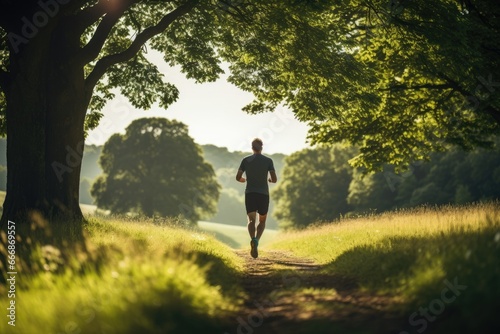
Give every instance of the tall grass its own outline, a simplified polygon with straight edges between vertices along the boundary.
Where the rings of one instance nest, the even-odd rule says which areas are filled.
[[[202,331],[215,331],[222,327],[225,316],[239,307],[237,297],[240,292],[234,278],[242,271],[241,260],[227,247],[210,236],[193,229],[181,228],[170,222],[161,225],[145,220],[124,221],[123,218],[115,219],[90,218],[84,228],[86,235],[84,246],[70,252],[70,256],[62,249],[50,244],[50,238],[33,243],[30,260],[39,264],[23,272],[22,267],[17,277],[16,306],[16,328],[9,326],[4,319],[0,324],[0,333],[192,333]],[[5,287],[0,287],[0,305],[8,305]]]
[[[388,294],[399,297],[403,303],[394,304],[404,313],[409,314],[442,298],[442,294],[449,284],[458,284],[460,288],[456,299],[446,307],[446,311],[454,315],[454,326],[466,332],[497,328],[494,312],[500,308],[500,203],[483,203],[459,207],[424,207],[417,209],[343,220],[336,223],[284,234],[269,247],[290,250],[301,256],[310,257],[322,264],[325,272],[346,277],[356,282],[361,289],[373,294]]]

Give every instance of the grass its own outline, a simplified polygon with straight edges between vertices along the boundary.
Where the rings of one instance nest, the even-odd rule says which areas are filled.
[[[35,230],[20,228],[17,232],[16,253],[18,249],[16,288],[16,328],[9,326],[5,320],[0,322],[0,333],[38,333],[41,328],[48,333],[223,333],[225,328],[234,328],[234,317],[244,306],[245,296],[239,283],[243,269],[242,261],[231,248],[216,239],[220,238],[234,247],[240,235],[242,244],[247,237],[245,227],[209,225],[201,227],[215,229],[209,232],[183,226],[177,221],[90,216],[84,228],[85,240],[78,243],[78,233],[69,231],[66,226],[54,226],[51,232],[42,220]],[[299,282],[298,287],[278,291],[293,302],[297,301],[300,313],[314,313],[320,317],[304,324],[304,328],[330,331],[331,322],[326,321],[333,315],[339,316],[339,326],[349,322],[349,315],[358,312],[356,304],[343,305],[342,291],[335,292],[346,282],[351,283],[368,296],[378,296],[396,301],[390,311],[400,313],[406,327],[400,328],[410,333],[424,332],[422,309],[434,310],[442,305],[433,322],[431,333],[493,333],[499,329],[495,313],[500,306],[500,203],[485,203],[458,207],[428,207],[340,221],[299,231],[276,234],[266,230],[266,248],[292,251],[296,255],[313,259],[322,266],[321,272],[312,272],[306,275],[321,275],[323,280],[332,280],[332,285],[325,281],[323,288],[296,277],[290,278]],[[372,333],[373,322],[348,329],[364,333]],[[6,285],[0,283],[0,305],[8,305]],[[0,257],[5,254],[5,238],[0,245]],[[278,262],[275,275],[279,275],[281,269]],[[0,268],[4,283],[6,270]]]
[[[345,277],[356,282],[361,289],[372,294],[398,296],[401,302],[394,305],[404,314],[411,314],[423,307],[444,305],[446,313],[453,314],[453,322],[454,327],[471,332],[498,327],[494,320],[493,311],[500,308],[500,217],[500,207],[498,203],[484,203],[460,207],[428,207],[354,219],[346,219],[338,222],[305,230],[282,234],[270,247],[292,251],[297,255],[312,258],[323,265],[323,272]],[[457,293],[451,294],[450,284],[460,286]],[[448,301],[440,304],[439,300]]]
[[[242,268],[242,262],[229,247],[217,241],[211,236],[195,230],[177,227],[171,220],[160,226],[148,220],[128,221],[121,219],[90,218],[85,228],[87,236],[84,246],[64,258],[59,248],[46,242],[32,247],[31,263],[28,269],[20,268],[16,283],[16,327],[7,326],[7,321],[0,322],[0,333],[37,333],[42,327],[45,333],[186,333],[216,331],[223,326],[225,318],[239,307],[238,297],[241,292],[235,281]],[[0,286],[0,305],[8,305],[6,286]],[[19,231],[18,238],[19,247],[28,240]]]

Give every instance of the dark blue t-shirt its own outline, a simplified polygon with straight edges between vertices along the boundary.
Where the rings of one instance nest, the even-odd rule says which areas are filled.
[[[254,154],[244,158],[241,163],[239,169],[245,172],[247,181],[245,193],[259,193],[269,195],[268,176],[268,171],[275,171],[274,165],[272,159],[261,154]]]

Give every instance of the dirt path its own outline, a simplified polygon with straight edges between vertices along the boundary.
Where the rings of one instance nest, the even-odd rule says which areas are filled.
[[[244,306],[244,311],[235,317],[234,325],[226,333],[250,334],[283,333],[399,333],[404,325],[403,321],[387,309],[395,301],[390,297],[371,296],[360,292],[356,283],[345,278],[322,273],[321,266],[308,259],[296,257],[285,251],[262,251],[258,259],[251,258],[247,250],[238,250],[235,252],[245,260],[246,272],[242,279],[242,284],[248,296]]]

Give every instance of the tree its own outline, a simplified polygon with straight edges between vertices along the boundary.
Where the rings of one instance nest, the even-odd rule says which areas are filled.
[[[220,188],[212,166],[204,161],[201,149],[188,134],[187,126],[182,123],[161,118],[143,118],[132,122],[127,128],[125,134],[115,134],[105,144],[99,161],[104,173],[93,185],[91,193],[99,207],[110,210],[115,213],[137,212],[145,215],[182,216],[192,222],[198,221],[201,216],[215,213]]]
[[[271,194],[275,201],[275,209],[272,214],[278,219],[280,226],[285,229],[290,228],[301,228],[317,222],[331,221],[350,211],[347,199],[349,185],[352,179],[352,169],[348,164],[348,160],[354,154],[354,150],[335,146],[331,148],[326,147],[314,149],[307,149],[294,153],[285,159],[286,164],[283,170],[281,181]]]
[[[360,213],[367,213],[375,211],[380,212],[389,210],[393,208],[396,193],[389,185],[387,177],[382,173],[377,173],[366,175],[359,169],[353,169],[353,178],[350,184],[347,202],[354,211]]]
[[[3,111],[7,138],[7,194],[4,205],[3,218],[25,220],[30,211],[37,210],[47,218],[82,219],[78,198],[79,178],[84,141],[84,130],[95,126],[100,116],[97,110],[103,107],[104,101],[112,97],[111,88],[123,85],[122,90],[133,102],[135,106],[149,106],[162,91],[162,104],[166,105],[175,98],[176,92],[153,75],[154,69],[149,71],[141,49],[146,41],[164,30],[176,19],[184,15],[194,7],[195,2],[171,3],[160,6],[155,2],[127,1],[84,1],[50,0],[46,1],[29,1],[13,4],[3,1],[0,21],[2,40],[0,50],[2,65],[0,76],[2,91],[0,102]]]
[[[499,138],[495,138],[496,150],[490,150],[478,148],[470,152],[465,152],[456,148],[446,152],[433,153],[429,162],[415,165],[408,171],[399,175],[395,173],[393,168],[387,166],[384,172],[367,175],[362,178],[362,171],[354,170],[354,178],[350,185],[348,202],[356,212],[364,212],[372,210],[382,211],[428,204],[434,205],[447,204],[462,204],[477,201],[485,201],[498,200],[500,196],[500,161]]]

